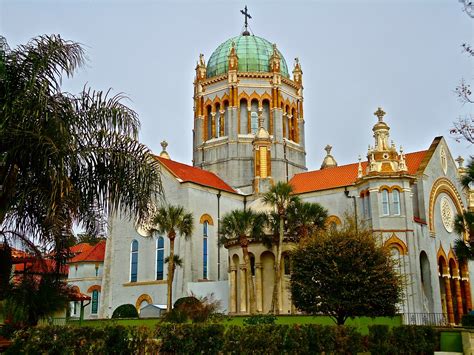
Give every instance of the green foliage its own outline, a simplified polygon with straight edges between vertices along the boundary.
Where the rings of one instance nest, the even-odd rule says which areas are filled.
[[[97,354],[134,354],[157,353],[159,348],[159,343],[153,339],[153,335],[152,331],[145,327],[125,327],[116,325],[103,328],[83,327],[54,326],[29,328],[25,330],[21,330],[15,333],[12,346],[8,349],[7,354],[49,354],[53,355],[86,354],[90,355]]]
[[[145,327],[127,327],[116,325],[100,328],[59,326],[37,327],[19,331],[15,334],[12,345],[7,354],[143,354],[147,353],[182,354],[352,354],[369,351],[373,354],[428,354],[439,348],[439,339],[434,329],[429,327],[411,326],[396,327],[391,330],[387,327],[371,327],[368,339],[366,339],[352,327],[342,326],[324,326],[312,324],[296,325],[263,324],[243,326],[216,324],[161,324],[153,331]]]
[[[218,354],[222,348],[223,344],[223,336],[225,327],[220,324],[188,324],[184,325],[174,324],[162,324],[157,327],[156,334],[161,344],[160,352],[165,353],[196,354]]]
[[[4,299],[8,293],[10,289],[10,279],[12,271],[12,258],[11,249],[6,240],[4,240],[3,244],[0,244],[0,300]]]
[[[244,319],[243,323],[245,324],[243,325],[248,325],[269,324],[275,324],[277,317],[272,314],[256,314],[258,315],[253,315],[249,317]]]
[[[186,296],[188,297],[183,297],[176,300],[174,304],[174,308],[189,307],[195,306],[201,303],[200,302],[196,297],[192,296]]]
[[[299,201],[289,206],[287,211],[286,226],[287,232],[289,237],[294,240],[297,241],[313,235],[320,230],[325,229],[328,215],[328,211],[319,204],[318,203],[304,202]]]
[[[462,316],[462,319],[461,324],[465,327],[474,327],[474,315],[472,314],[466,314]]]
[[[52,314],[57,311],[65,309],[68,304],[69,289],[66,284],[58,280],[52,275],[42,275],[40,279],[36,275],[24,274],[16,285],[13,286],[5,301],[5,308],[4,312],[7,319],[14,324],[20,326],[33,326],[37,324],[39,319]]]
[[[136,308],[131,304],[123,304],[115,309],[113,313],[112,318],[138,318],[138,312]]]
[[[291,255],[292,264],[291,287],[292,299],[298,309],[311,314],[321,313],[330,316],[340,325],[344,324],[347,318],[359,316],[393,316],[396,312],[396,304],[400,301],[401,293],[401,278],[395,271],[393,262],[387,250],[377,244],[372,232],[360,228],[356,231],[353,223],[349,220],[340,228],[321,232],[313,239],[301,244]]]
[[[383,325],[375,325],[369,326],[368,349],[372,354],[422,354],[430,354],[439,348],[439,335],[434,328],[426,326],[405,326],[395,327],[391,329],[387,326]]]
[[[28,235],[45,244],[52,243],[56,246],[57,242],[70,232],[74,223],[82,224],[90,235],[101,233],[105,217],[102,210],[112,213],[120,210],[133,219],[145,219],[149,213],[148,206],[161,191],[159,163],[151,158],[151,151],[138,141],[139,120],[136,113],[122,103],[123,95],[112,96],[107,92],[94,91],[86,87],[77,96],[63,91],[61,87],[64,77],[72,77],[87,61],[81,44],[65,40],[58,35],[36,37],[28,43],[11,50],[7,49],[4,54],[4,74],[0,81],[0,155],[2,161],[0,199],[0,224],[9,226],[7,237],[20,239],[28,243]]]

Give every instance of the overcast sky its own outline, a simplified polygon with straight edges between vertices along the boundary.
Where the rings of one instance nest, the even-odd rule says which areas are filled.
[[[192,159],[193,89],[194,68],[200,52],[207,60],[220,43],[241,32],[243,19],[239,11],[246,3],[252,16],[250,26],[253,33],[277,44],[291,71],[294,58],[299,57],[303,69],[307,164],[310,169],[318,169],[325,154],[323,147],[327,144],[333,145],[333,154],[340,165],[357,161],[358,155],[365,156],[368,144],[373,144],[371,129],[377,118],[372,114],[380,105],[387,113],[385,120],[391,127],[391,138],[407,152],[427,149],[435,136],[446,136],[454,156],[474,154],[474,148],[465,142],[457,143],[449,136],[449,128],[457,117],[472,112],[472,108],[459,102],[453,92],[462,77],[474,83],[473,61],[461,49],[461,43],[473,42],[473,20],[464,12],[458,0],[392,1],[261,1],[42,1],[0,0],[0,32],[13,48],[37,35],[55,33],[85,45],[89,62],[72,80],[65,83],[65,90],[79,92],[85,83],[94,88],[126,93],[130,97],[129,105],[138,112],[142,125],[140,139],[158,154],[161,150],[160,141],[166,139],[169,143],[168,150],[172,159],[190,164]]]

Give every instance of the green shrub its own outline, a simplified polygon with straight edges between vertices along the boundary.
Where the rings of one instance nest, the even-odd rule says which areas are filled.
[[[123,304],[115,309],[113,313],[112,318],[138,318],[138,312],[136,308],[131,304]]]
[[[362,335],[354,327],[346,326],[335,326],[335,352],[338,354],[356,354],[365,350]]]
[[[402,326],[392,328],[392,334],[391,338],[394,346],[400,354],[425,353],[433,353],[439,346],[439,338],[434,328],[427,326],[414,326],[404,325]]]
[[[191,307],[200,304],[200,302],[196,297],[192,296],[187,296],[189,297],[182,297],[175,301],[173,308],[179,308],[183,307],[183,308],[187,307]]]
[[[160,352],[167,353],[174,353],[197,354],[203,353],[208,354],[216,354],[220,352],[223,344],[223,340],[224,326],[219,324],[160,324],[157,328],[156,335],[160,342]]]
[[[314,324],[308,324],[303,326],[307,335],[309,349],[310,349],[316,353],[320,353],[324,352],[329,353],[334,351],[335,347],[335,326],[325,326]]]
[[[474,327],[474,315],[472,314],[466,314],[462,316],[462,320],[461,322],[464,327]]]
[[[383,355],[394,354],[394,348],[391,342],[391,333],[390,328],[386,325],[371,325],[369,327],[368,346],[368,350],[373,354],[378,354]]]

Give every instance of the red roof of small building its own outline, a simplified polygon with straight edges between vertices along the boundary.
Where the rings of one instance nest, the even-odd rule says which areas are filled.
[[[69,248],[69,251],[75,255],[79,253],[82,253],[87,251],[93,248],[93,246],[88,243],[84,242],[75,245]]]
[[[307,172],[294,175],[290,182],[293,186],[294,192],[297,194],[343,187],[352,185],[357,180],[358,170],[358,163],[355,163],[346,165]],[[421,151],[417,152],[409,153],[405,155],[408,170],[408,174],[414,175],[416,174],[421,163],[427,152],[428,151]],[[362,168],[365,172],[367,165],[367,161],[362,162]]]
[[[103,262],[104,260],[105,255],[106,241],[102,240],[95,245],[83,252],[75,256],[69,261],[70,263],[83,262]]]
[[[220,178],[213,173],[202,169],[184,164],[168,159],[157,156],[156,155],[156,159],[175,176],[182,182],[191,182],[197,184],[214,188],[220,190],[227,191],[232,193],[236,193],[236,191]]]

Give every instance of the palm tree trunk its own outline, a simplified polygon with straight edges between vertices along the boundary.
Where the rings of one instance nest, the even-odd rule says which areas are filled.
[[[172,288],[174,275],[173,271],[174,267],[174,243],[175,237],[169,234],[168,236],[170,240],[170,252],[168,266],[167,289],[168,287],[167,300],[167,310],[169,313],[172,309]]]
[[[255,314],[256,312],[256,304],[255,291],[254,284],[252,279],[251,268],[250,260],[247,246],[243,247],[242,248],[244,260],[246,267],[246,278],[247,288],[249,291],[249,310],[250,314]]]
[[[284,220],[283,216],[280,216],[279,237],[279,242],[277,246],[275,264],[275,274],[274,287],[272,297],[272,301],[271,310],[273,314],[279,314],[279,306],[281,278],[281,260],[282,250],[284,235]]]

